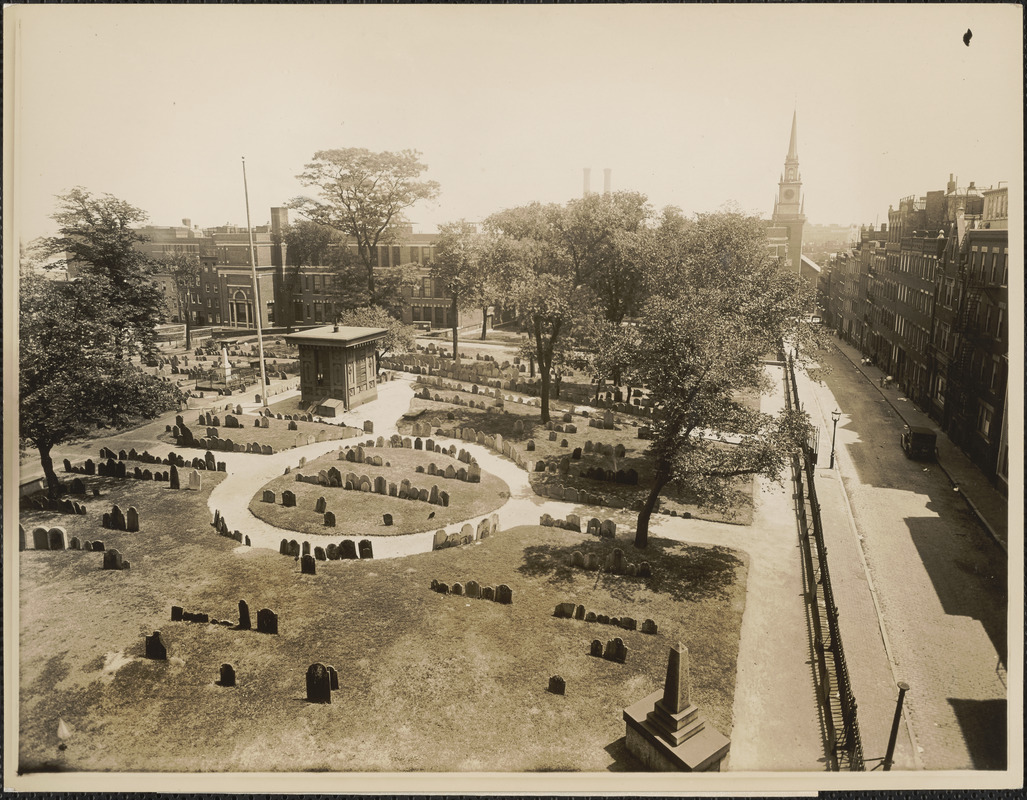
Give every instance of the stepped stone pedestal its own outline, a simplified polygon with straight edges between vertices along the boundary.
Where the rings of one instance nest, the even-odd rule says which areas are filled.
[[[730,747],[730,740],[707,723],[699,708],[689,701],[690,681],[687,648],[679,644],[670,650],[665,687],[624,709],[623,715],[626,725],[626,745],[629,751],[649,769],[656,771],[719,771]]]

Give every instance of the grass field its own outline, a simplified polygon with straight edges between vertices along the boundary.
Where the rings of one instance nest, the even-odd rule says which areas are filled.
[[[296,480],[294,474],[280,476],[258,489],[248,507],[255,516],[273,525],[309,535],[329,537],[375,535],[394,535],[438,529],[452,523],[488,514],[501,506],[509,498],[509,486],[499,478],[483,471],[481,483],[473,483],[415,472],[417,465],[426,467],[432,462],[442,469],[451,464],[456,470],[467,466],[449,455],[399,448],[365,448],[365,456],[381,455],[391,466],[381,467],[339,460],[337,451],[313,460],[296,470],[305,475],[315,475],[322,469],[337,467],[343,475],[352,471],[358,476],[367,475],[373,483],[375,476],[384,476],[387,482],[399,485],[406,478],[417,488],[430,489],[433,484],[450,494],[449,507],[376,494],[310,484]],[[327,510],[336,513],[337,525],[333,528],[323,526],[323,515],[314,511],[315,503],[321,495],[327,499]],[[281,505],[281,495],[284,490],[294,491],[297,502],[296,507],[287,508]],[[277,499],[275,504],[261,502],[264,489],[275,491]],[[385,526],[382,518],[385,513],[393,514],[393,526]]]
[[[655,539],[644,556],[654,567],[650,580],[589,573],[566,566],[573,549],[606,554],[615,543],[557,529],[526,527],[502,532],[474,545],[384,561],[343,561],[310,577],[272,551],[243,548],[211,532],[205,501],[211,481],[199,492],[174,492],[173,516],[158,486],[124,481],[101,500],[139,506],[143,530],[134,534],[93,531],[133,561],[127,572],[102,572],[98,553],[23,551],[21,560],[21,713],[20,770],[130,770],[209,771],[344,770],[501,771],[638,769],[623,747],[622,708],[663,685],[668,648],[679,640],[691,649],[692,696],[716,728],[729,735],[740,622],[745,598],[746,556],[724,548],[692,547]],[[169,619],[171,604],[236,622],[238,600],[246,599],[252,614],[266,606],[279,614],[279,636]],[[570,600],[598,613],[655,619],[660,628],[656,636],[552,616],[555,604]],[[439,594],[429,590],[431,579],[511,586],[513,605]],[[304,671],[316,660],[336,667],[341,681],[330,706],[305,702]],[[589,641],[620,636],[629,648],[625,665],[588,656]],[[167,663],[143,659],[143,636],[159,628],[170,652]],[[223,661],[237,667],[237,688],[214,685]],[[58,750],[57,719],[63,719],[73,731],[64,751]],[[567,679],[566,697],[545,690],[553,673]],[[78,518],[67,528],[98,527],[95,518]]]
[[[588,418],[575,414],[573,418],[578,433],[556,433],[556,441],[549,441],[550,433],[540,421],[540,412],[537,407],[506,401],[504,413],[488,413],[484,410],[414,397],[411,401],[411,411],[423,410],[417,421],[427,421],[437,416],[445,427],[472,427],[489,435],[502,434],[505,440],[524,444],[530,439],[535,441],[533,460],[556,464],[576,448],[582,448],[582,458],[571,463],[583,472],[592,467],[613,471],[635,469],[639,475],[639,484],[635,486],[592,480],[585,477],[532,472],[529,479],[535,488],[550,484],[558,484],[621,500],[629,508],[645,499],[653,471],[651,461],[645,454],[649,442],[638,438],[638,427],[645,424],[644,419],[615,413],[616,430],[588,427]],[[724,512],[700,507],[685,493],[668,486],[661,497],[661,509],[668,513],[672,510],[679,514],[687,513],[697,518],[750,526],[753,518],[753,482],[751,478],[738,478],[733,481],[731,506]],[[583,452],[588,440],[606,445],[623,445],[626,451],[623,458]],[[494,400],[486,396],[427,386],[432,393],[448,398],[458,396],[465,400],[491,404]],[[551,410],[552,421],[562,425],[562,414],[571,408],[557,403]],[[402,432],[409,433],[412,422],[404,420],[398,424]],[[522,434],[514,434],[514,424],[519,419],[525,427]],[[566,448],[559,446],[564,438],[569,443]],[[414,386],[416,392],[423,387],[419,383]]]

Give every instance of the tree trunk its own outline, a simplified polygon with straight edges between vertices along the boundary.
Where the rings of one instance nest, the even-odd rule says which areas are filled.
[[[40,459],[46,480],[48,489],[48,496],[52,499],[57,499],[60,494],[60,490],[61,486],[60,481],[54,469],[51,454],[52,445],[37,444],[37,448],[40,455]]]
[[[550,378],[549,371],[540,364],[539,374],[541,381],[540,385],[541,411],[541,422],[544,424],[550,422],[550,411],[549,407],[550,395]]]
[[[185,346],[187,350],[191,349],[191,326],[190,315],[188,310],[185,315]]]
[[[645,549],[648,544],[648,531],[651,515],[662,491],[670,477],[669,468],[665,465],[658,465],[653,485],[638,516],[634,546],[639,549]]]
[[[529,355],[529,377],[535,377],[535,361],[534,357]]]
[[[487,314],[488,306],[482,308],[483,314],[482,331],[481,336],[481,340],[486,340],[487,336],[487,328],[488,318]]]
[[[452,322],[453,350],[453,361],[459,361],[458,351],[459,321],[458,300],[455,293],[452,302]]]

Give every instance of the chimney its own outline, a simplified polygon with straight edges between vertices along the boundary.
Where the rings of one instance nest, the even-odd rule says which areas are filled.
[[[947,184],[947,193],[951,194],[955,192],[956,188],[956,182],[954,178],[954,174],[950,173],[949,180]]]
[[[583,168],[583,197],[587,197],[590,193],[590,175],[591,169],[586,167],[587,168]]]
[[[187,218],[183,218],[182,220],[182,224],[185,228],[190,229],[191,227],[191,219]]]
[[[603,172],[604,172],[604,194],[610,194],[611,188],[611,168],[605,168]]]

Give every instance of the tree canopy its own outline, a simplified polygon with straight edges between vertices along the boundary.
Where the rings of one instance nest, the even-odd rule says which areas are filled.
[[[179,391],[173,385],[149,375],[118,354],[121,310],[108,301],[114,288],[106,277],[91,274],[71,281],[52,281],[34,272],[23,274],[20,286],[20,322],[19,421],[21,442],[38,450],[51,496],[59,494],[60,486],[50,454],[53,447],[91,433],[99,426],[119,427],[138,417],[151,417],[174,406]]]
[[[686,226],[678,226],[649,278],[654,288],[636,325],[629,327],[632,379],[647,386],[656,409],[652,423],[652,442],[647,452],[653,459],[656,476],[637,523],[635,546],[647,546],[649,517],[664,487],[672,481],[704,507],[724,507],[730,482],[738,476],[760,475],[776,481],[794,447],[804,439],[809,427],[804,412],[769,414],[752,409],[745,397],[757,397],[769,388],[763,361],[785,339],[805,350],[815,341],[815,334],[803,319],[811,291],[792,274],[782,273],[768,254],[763,221],[732,212],[700,215]]]
[[[120,312],[110,323],[119,333],[116,344],[119,351],[152,353],[155,348],[155,325],[165,318],[162,292],[152,279],[156,267],[138,247],[146,238],[133,228],[148,218],[142,210],[109,194],[96,196],[81,187],[75,187],[66,194],[57,197],[58,207],[52,217],[58,224],[58,235],[43,238],[34,243],[34,253],[48,269],[67,268],[71,277],[82,276],[102,278],[107,282],[108,302]]]
[[[414,328],[391,315],[388,310],[379,306],[364,306],[344,313],[340,319],[340,324],[348,326],[359,327],[386,328],[387,334],[376,350],[376,367],[380,373],[380,360],[386,355],[411,351],[415,349],[416,344]]]
[[[190,296],[197,283],[202,271],[202,263],[197,255],[182,253],[175,253],[150,260],[155,272],[170,275],[174,284],[179,319],[185,324],[185,345],[187,349],[191,349],[192,315],[190,305]]]
[[[375,153],[364,148],[343,148],[316,152],[313,159],[297,177],[303,185],[317,190],[317,197],[296,197],[289,204],[314,222],[335,229],[355,242],[360,260],[365,269],[369,296],[375,294],[375,278],[374,269],[377,265],[377,246],[394,242],[400,224],[404,221],[403,212],[419,201],[431,200],[438,196],[440,188],[436,181],[419,179],[427,167],[420,160],[420,152],[413,150]]]

